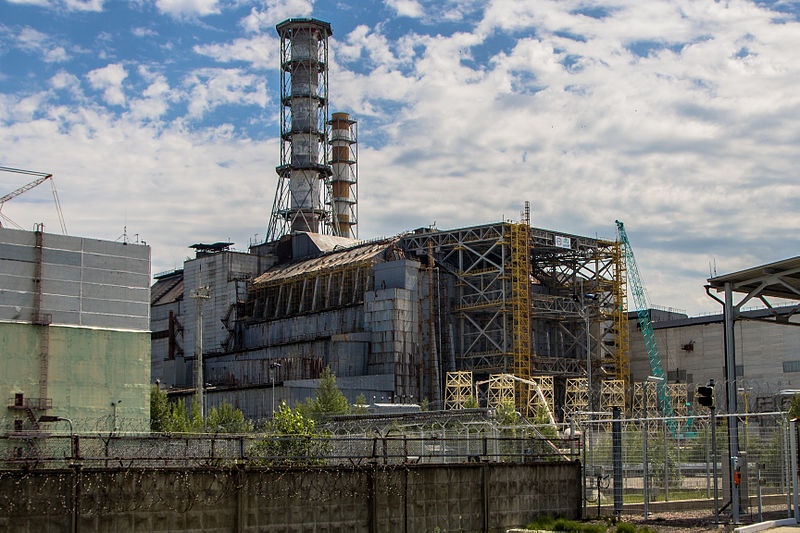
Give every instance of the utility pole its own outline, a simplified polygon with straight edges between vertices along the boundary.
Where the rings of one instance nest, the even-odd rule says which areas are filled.
[[[198,276],[198,287],[190,292],[190,298],[194,299],[196,304],[196,333],[195,344],[196,348],[195,367],[195,375],[196,397],[195,401],[199,402],[199,408],[201,416],[205,422],[204,397],[204,387],[202,325],[202,301],[210,298],[208,286],[202,286],[202,266],[200,265]]]

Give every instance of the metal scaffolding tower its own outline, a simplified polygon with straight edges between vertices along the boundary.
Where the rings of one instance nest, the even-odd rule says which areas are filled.
[[[472,390],[472,372],[468,371],[446,372],[445,407],[446,410],[463,409],[469,400],[474,398]]]
[[[505,373],[552,376],[561,383],[568,377],[586,376],[587,334],[589,338],[590,355],[600,372],[615,376],[619,350],[615,347],[616,335],[624,329],[618,301],[614,294],[615,280],[619,263],[614,260],[616,243],[528,227],[524,224],[498,223],[446,231],[422,229],[403,237],[399,244],[411,256],[425,262],[430,250],[448,285],[445,291],[452,304],[439,333],[452,329],[453,351],[458,370],[472,370],[478,380],[494,373]],[[530,330],[524,328],[526,309]],[[525,292],[526,267],[528,284]],[[586,328],[587,316],[591,327]],[[528,236],[526,252],[525,232]],[[522,303],[527,297],[528,305]]]
[[[328,197],[330,168],[327,163],[328,81],[328,38],[332,33],[329,23],[313,19],[289,19],[277,25],[276,29],[281,40],[281,164],[276,168],[279,178],[266,238],[269,242],[293,231],[323,232],[337,229],[336,218],[332,225],[326,223],[330,213],[325,208],[333,201]]]
[[[512,329],[513,369],[513,375],[526,380],[530,377],[530,360],[531,356],[530,337],[530,286],[529,263],[530,258],[529,247],[529,227],[526,223],[508,225],[510,240],[510,256]],[[518,403],[517,408],[521,408],[524,398],[528,396],[525,384],[516,381],[516,391],[515,396]]]
[[[333,235],[356,239],[358,238],[358,135],[357,122],[351,119],[348,113],[332,113],[332,118],[328,123],[329,128],[328,141],[330,148],[329,162],[332,174],[329,183],[328,191],[330,216],[327,223],[331,227]]]

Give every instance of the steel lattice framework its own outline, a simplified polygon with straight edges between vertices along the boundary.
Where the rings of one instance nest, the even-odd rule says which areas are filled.
[[[314,19],[288,19],[276,27],[281,40],[281,164],[276,169],[279,177],[266,239],[272,241],[292,231],[331,232],[338,234],[337,219],[330,220],[331,190],[327,132],[328,112],[328,38],[331,34],[330,24]]]
[[[447,231],[422,229],[403,237],[399,244],[409,255],[427,259],[429,245],[437,267],[449,283],[445,295],[450,300],[448,320],[453,332],[450,348],[455,357],[457,370],[471,370],[479,378],[495,373],[505,373],[555,376],[561,383],[567,377],[586,376],[586,340],[588,335],[593,370],[598,376],[619,378],[627,373],[627,340],[618,338],[624,330],[624,273],[620,272],[622,257],[618,243],[583,237],[517,224],[502,222]],[[529,280],[527,299],[527,320],[519,307],[525,294],[518,281],[524,278]],[[517,254],[523,247],[525,230],[529,235],[526,252],[527,263]],[[526,319],[530,324],[527,340],[523,323]],[[439,329],[444,335],[447,323]],[[522,368],[527,359],[529,367]],[[585,324],[588,315],[589,329]]]

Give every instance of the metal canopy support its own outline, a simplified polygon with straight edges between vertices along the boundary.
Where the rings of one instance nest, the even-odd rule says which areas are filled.
[[[755,298],[761,300],[772,313],[774,318],[771,322],[789,324],[789,319],[800,306],[795,307],[789,314],[778,312],[766,298],[771,297],[794,300],[800,300],[800,256],[751,268],[745,270],[708,279],[708,283],[705,287],[707,294],[723,306],[726,392],[728,414],[738,413],[734,323],[738,319],[742,319],[741,310],[746,303]],[[730,417],[728,427],[730,473],[728,481],[731,488],[732,501],[731,510],[733,523],[739,524],[740,502],[739,488],[734,482],[734,465],[739,456],[738,421],[737,417]],[[734,291],[745,295],[738,303],[734,304]],[[711,289],[724,293],[724,300],[712,294]]]

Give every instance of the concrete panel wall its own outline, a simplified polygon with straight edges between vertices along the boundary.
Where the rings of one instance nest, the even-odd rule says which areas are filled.
[[[800,371],[788,372],[784,372],[784,362],[797,361],[800,370],[800,327],[741,320],[735,323],[735,337],[737,366],[741,367],[741,374],[737,379],[737,387],[748,390],[749,411],[755,410],[760,402],[765,406],[779,390],[800,388]],[[722,386],[725,382],[724,367],[723,327],[721,322],[696,324],[654,329],[666,373],[680,371],[691,390],[713,378],[717,384],[717,406],[725,410],[725,396]],[[650,374],[650,368],[641,333],[637,327],[635,321],[630,321],[630,344],[631,370],[634,381],[640,381]],[[683,348],[692,343],[691,351]]]
[[[0,479],[0,528],[22,531],[69,531],[73,514],[81,531],[274,531],[349,531],[364,532],[393,531],[501,531],[526,524],[541,514],[578,518],[581,510],[580,464],[576,463],[510,464],[487,463],[447,465],[410,465],[400,468],[368,467],[340,468],[223,469],[208,467],[201,470],[173,469],[85,470],[79,474],[72,470],[44,472],[4,472]]]
[[[68,417],[73,421],[75,431],[112,430],[115,409],[111,404],[116,403],[116,417],[126,420],[125,429],[135,431],[149,430],[150,339],[148,332],[120,331],[60,326],[49,326],[49,360],[47,397],[52,399],[53,407],[46,414]],[[0,399],[13,398],[16,393],[23,393],[26,398],[39,398],[40,350],[43,326],[17,323],[0,323]],[[25,417],[25,412],[8,410],[6,421],[11,427],[13,416]]]
[[[203,353],[219,353],[227,351],[226,346],[231,334],[229,328],[234,324],[231,319],[227,328],[223,321],[227,318],[236,318],[231,309],[239,297],[244,298],[246,294],[246,284],[243,278],[260,274],[265,261],[262,257],[241,252],[221,252],[188,261],[184,263],[184,313],[181,319],[184,326],[184,348],[187,355],[192,355],[196,352],[197,306],[194,299],[190,298],[191,293],[197,288],[201,276],[203,286],[208,286],[210,290],[209,299],[203,302]]]
[[[51,315],[52,324],[75,325],[114,329],[149,330],[150,294],[150,248],[147,246],[44,233],[43,238],[42,261],[42,290],[41,313]],[[33,232],[0,228],[0,320],[32,321],[34,308],[35,237]]]

